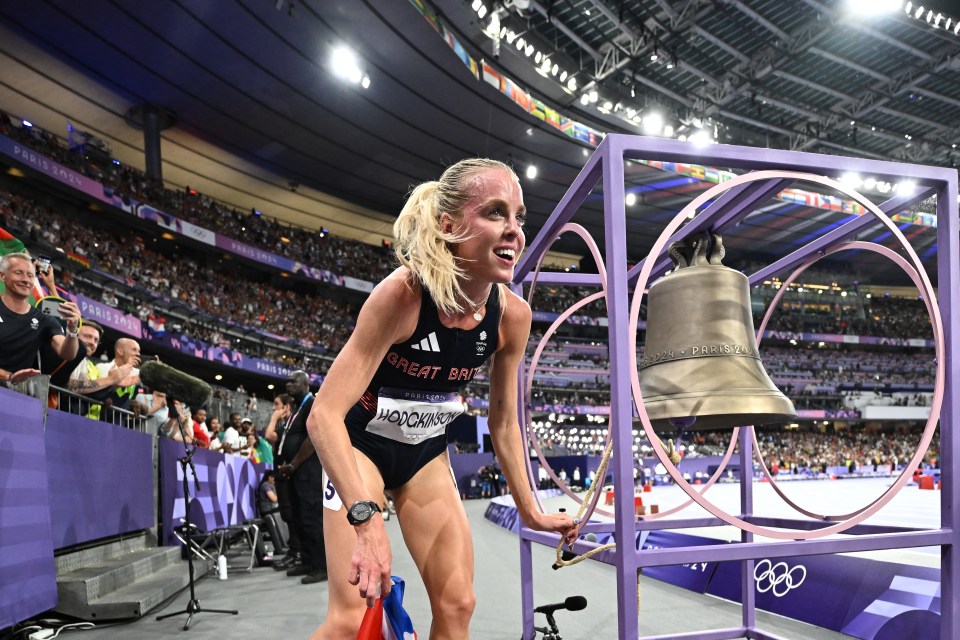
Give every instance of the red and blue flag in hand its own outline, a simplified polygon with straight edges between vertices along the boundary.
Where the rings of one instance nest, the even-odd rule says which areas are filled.
[[[402,605],[405,584],[403,579],[392,575],[392,589],[387,597],[378,599],[374,607],[367,609],[356,640],[417,640],[417,636],[410,618]]]

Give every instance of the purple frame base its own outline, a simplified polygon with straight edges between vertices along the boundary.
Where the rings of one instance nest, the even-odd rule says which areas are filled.
[[[742,571],[742,623],[740,627],[647,637],[642,640],[721,640],[737,638],[783,640],[756,627],[756,601],[753,581],[754,561],[772,554],[781,557],[816,555],[927,546],[941,546],[941,601],[940,640],[954,640],[960,608],[960,557],[955,551],[960,522],[955,479],[960,477],[960,467],[952,427],[960,421],[960,406],[952,396],[960,381],[960,309],[956,298],[960,277],[960,226],[957,215],[957,170],[797,152],[719,145],[703,149],[675,140],[611,134],[604,139],[559,203],[517,267],[513,287],[519,291],[541,257],[549,248],[561,227],[572,219],[590,191],[602,180],[604,198],[611,383],[611,425],[629,425],[625,428],[614,428],[614,486],[618,496],[633,492],[631,363],[629,353],[630,336],[628,282],[639,274],[643,261],[628,271],[624,198],[624,165],[627,158],[685,162],[751,170],[775,170],[834,175],[853,170],[894,180],[913,180],[919,187],[913,196],[897,196],[879,206],[886,213],[899,211],[933,195],[937,195],[938,237],[938,303],[944,329],[945,393],[940,417],[942,486],[940,528],[928,530],[860,525],[845,532],[844,537],[762,543],[754,542],[752,533],[742,530],[740,544],[674,548],[637,551],[618,548],[595,557],[617,568],[619,640],[638,640],[637,573],[640,568],[704,561],[741,561]],[[674,235],[675,240],[706,229],[721,231],[736,224],[772,195],[789,185],[789,180],[774,180],[735,187],[720,197]],[[724,524],[716,517],[676,520],[636,521],[630,501],[616,501],[614,523],[588,523],[581,532],[613,533],[617,540],[634,540],[637,530],[687,528]],[[877,220],[865,214],[830,231],[748,277],[751,284],[795,266],[825,248],[851,238]],[[807,530],[821,526],[817,521],[753,518],[752,429],[740,429],[741,518],[770,526]],[[534,637],[532,542],[556,547],[559,536],[520,528],[520,548],[524,639]],[[600,285],[596,274],[539,273],[537,283],[581,286]],[[598,545],[580,540],[572,551],[582,554]],[[669,261],[659,258],[650,280],[666,270]]]

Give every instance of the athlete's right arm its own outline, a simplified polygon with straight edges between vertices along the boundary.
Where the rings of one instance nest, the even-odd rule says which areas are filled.
[[[366,390],[391,345],[408,339],[415,329],[419,311],[420,295],[406,283],[406,269],[400,269],[376,287],[362,307],[353,333],[331,367],[318,393],[307,422],[308,432],[325,470],[345,506],[361,500],[372,500],[382,504],[382,496],[369,494],[359,471],[344,421],[347,413]],[[379,582],[384,596],[390,590],[390,546],[382,520],[376,517],[355,528],[358,538],[349,575],[351,583],[359,584],[360,595],[366,597],[372,607]]]

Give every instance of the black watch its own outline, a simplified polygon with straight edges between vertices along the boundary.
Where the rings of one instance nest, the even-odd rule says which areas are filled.
[[[347,511],[347,517],[348,521],[351,525],[356,526],[365,523],[371,519],[375,513],[381,512],[381,509],[377,503],[373,501],[357,501]]]

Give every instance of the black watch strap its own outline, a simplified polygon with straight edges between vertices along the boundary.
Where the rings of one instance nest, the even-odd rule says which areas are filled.
[[[352,504],[347,511],[347,518],[349,523],[354,526],[362,524],[370,520],[375,513],[381,512],[381,509],[375,501],[359,501]]]

